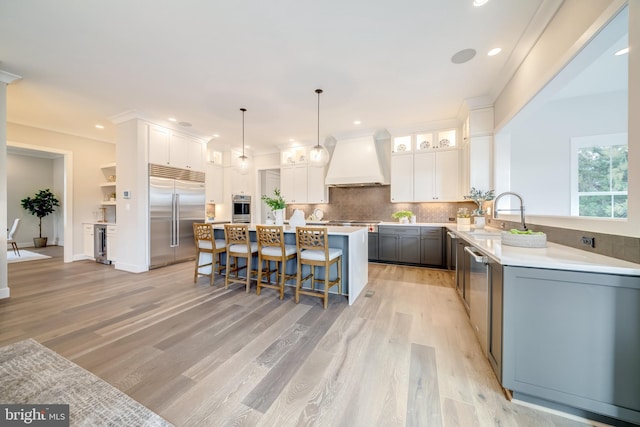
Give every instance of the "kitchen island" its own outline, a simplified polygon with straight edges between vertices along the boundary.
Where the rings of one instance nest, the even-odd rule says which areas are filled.
[[[363,227],[337,227],[327,226],[329,247],[342,249],[342,295],[348,296],[349,306],[354,303],[368,282],[368,230]],[[285,237],[285,244],[292,245],[296,244],[295,230],[286,224],[284,229]],[[224,239],[224,224],[213,224],[215,239]],[[287,271],[295,271],[298,262],[294,259],[287,262]],[[256,241],[255,224],[248,224],[252,241]],[[334,287],[329,293],[337,293]],[[322,268],[318,268],[319,273],[323,275]]]

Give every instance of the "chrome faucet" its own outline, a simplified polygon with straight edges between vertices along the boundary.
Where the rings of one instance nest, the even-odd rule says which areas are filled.
[[[522,197],[518,194],[513,192],[503,192],[496,197],[494,201],[493,212],[493,218],[497,220],[499,211],[514,211],[518,210],[520,211],[522,231],[527,231],[528,229],[525,223],[524,212],[524,206]],[[497,205],[499,200],[506,195],[511,195],[515,196],[519,199],[520,205],[520,209],[497,209]]]

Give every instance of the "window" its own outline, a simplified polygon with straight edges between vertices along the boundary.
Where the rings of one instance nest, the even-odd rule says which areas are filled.
[[[627,218],[628,164],[628,145],[626,132],[619,134],[614,134],[572,138],[572,214],[583,217]]]

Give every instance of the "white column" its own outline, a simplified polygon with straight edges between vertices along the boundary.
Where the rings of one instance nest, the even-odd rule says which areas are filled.
[[[7,85],[22,77],[0,70],[0,172],[0,202],[0,248],[6,248],[7,244],[7,177],[6,173],[7,167],[6,163],[7,159],[7,128],[6,124],[7,102]],[[7,251],[3,249],[0,252],[0,298],[8,298],[10,294],[8,283]]]

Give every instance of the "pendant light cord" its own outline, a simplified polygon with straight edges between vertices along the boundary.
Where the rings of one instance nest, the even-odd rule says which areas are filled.
[[[246,108],[242,108],[240,109],[242,112],[242,157],[244,160],[245,154],[245,145],[244,141],[245,137],[244,133],[245,131],[245,123],[244,123]]]
[[[317,114],[318,118],[317,123],[317,148],[320,148],[319,140],[320,136],[320,94],[324,92],[323,91],[322,89],[316,89],[316,91],[315,91],[318,95],[318,109]]]

